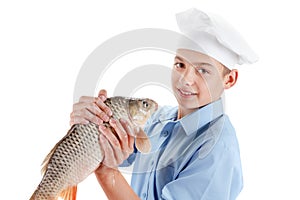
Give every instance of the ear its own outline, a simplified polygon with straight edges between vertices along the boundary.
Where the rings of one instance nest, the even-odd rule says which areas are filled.
[[[238,77],[238,70],[236,69],[232,69],[229,73],[225,75],[224,80],[224,89],[228,89],[235,85],[236,82]]]

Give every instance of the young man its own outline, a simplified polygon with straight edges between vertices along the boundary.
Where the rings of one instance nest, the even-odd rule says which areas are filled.
[[[178,103],[178,107],[163,107],[155,113],[145,126],[145,131],[150,139],[152,146],[151,152],[146,154],[137,152],[134,148],[134,132],[125,120],[109,120],[111,112],[103,103],[107,95],[105,90],[100,90],[98,98],[90,97],[82,97],[80,101],[75,104],[71,117],[71,124],[93,122],[99,124],[99,129],[103,133],[100,137],[100,142],[105,154],[104,162],[95,172],[97,179],[109,199],[192,199],[231,200],[236,198],[242,189],[243,184],[238,142],[233,128],[228,117],[224,114],[221,96],[225,90],[235,85],[238,77],[238,71],[232,68],[236,64],[251,63],[257,60],[256,56],[235,30],[217,16],[209,15],[196,9],[191,9],[177,15],[177,19],[180,30],[197,45],[190,45],[179,42],[172,72],[172,88]],[[120,164],[125,165],[134,164],[131,187],[126,181],[117,168]],[[101,125],[101,121],[109,121],[117,133],[117,137],[108,129]]]

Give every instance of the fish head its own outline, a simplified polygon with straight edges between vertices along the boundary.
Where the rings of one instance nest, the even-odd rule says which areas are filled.
[[[138,98],[134,99],[130,99],[129,102],[129,112],[130,118],[133,123],[134,124],[138,126],[143,126],[152,114],[158,109],[158,105],[154,100],[147,98]]]

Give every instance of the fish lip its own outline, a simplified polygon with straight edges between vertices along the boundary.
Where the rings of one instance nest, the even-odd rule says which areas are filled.
[[[154,109],[152,109],[153,111],[152,110],[153,113],[152,114],[159,108],[158,103],[152,100],[150,101],[153,102],[154,106]]]

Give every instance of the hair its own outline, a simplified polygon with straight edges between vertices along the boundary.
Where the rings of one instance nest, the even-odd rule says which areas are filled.
[[[223,65],[223,71],[222,69],[223,73],[222,71],[223,78],[224,77],[230,73],[231,71],[231,70],[221,63],[222,67]]]

